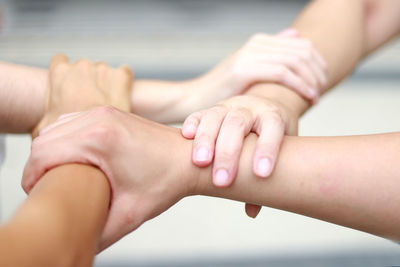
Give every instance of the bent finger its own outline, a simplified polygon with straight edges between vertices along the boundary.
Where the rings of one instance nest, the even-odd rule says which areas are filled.
[[[278,115],[274,114],[270,114],[265,116],[265,117],[261,123],[261,128],[256,132],[259,134],[253,159],[253,170],[254,174],[260,177],[265,178],[269,176],[273,171],[277,158],[279,151],[284,135],[284,123]]]
[[[192,159],[194,164],[200,167],[204,167],[209,165],[212,161],[214,154],[215,145],[218,134],[223,120],[227,112],[226,108],[220,106],[216,106],[204,112],[200,122],[197,129],[193,144]]]
[[[248,112],[238,110],[233,112],[229,112],[226,116],[223,122],[217,139],[215,152],[215,156],[213,168],[213,182],[216,187],[226,187],[231,185],[236,176],[238,167],[239,160],[245,136],[247,136],[250,131],[253,124],[253,118]]]
[[[193,139],[195,136],[203,114],[203,112],[199,111],[191,114],[186,118],[182,126],[181,132],[184,137],[188,139]]]

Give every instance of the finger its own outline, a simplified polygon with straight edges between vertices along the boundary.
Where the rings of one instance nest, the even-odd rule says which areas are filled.
[[[134,76],[132,71],[130,67],[125,65],[124,65],[117,69],[119,75],[122,75],[121,79],[120,79],[122,87],[122,90],[125,92],[130,92],[132,89],[133,80]]]
[[[319,65],[317,60],[314,55],[313,51],[306,50],[301,53],[300,52],[300,56],[306,64],[308,64],[311,70],[316,78],[318,82],[318,88],[322,88],[326,83],[327,82],[327,78],[322,66]]]
[[[132,78],[133,80],[134,74],[131,68],[127,65],[123,65],[119,67],[119,70],[124,71],[122,72],[126,73],[127,76],[128,74],[128,78],[129,76],[131,80]]]
[[[302,79],[314,90],[317,91],[318,82],[313,72],[307,63],[306,65],[300,56],[277,53],[269,54],[257,54],[252,57],[248,58],[249,64],[256,62],[266,64],[270,64],[283,65],[287,66]]]
[[[231,185],[237,173],[238,165],[244,139],[250,131],[253,124],[253,120],[252,116],[248,111],[242,110],[235,110],[228,113],[225,118],[220,129],[216,144],[215,155],[213,170],[213,183],[218,187],[225,187]]]
[[[256,205],[247,203],[245,205],[245,210],[247,215],[252,218],[256,218],[259,213],[261,209],[261,207],[260,205]]]
[[[262,34],[256,34],[251,37],[247,43],[247,44],[266,47],[283,47],[293,49],[301,49],[305,47],[305,44],[304,39],[296,38],[282,38],[282,36],[275,35],[271,35],[260,33]]]
[[[297,37],[299,36],[299,32],[295,29],[293,28],[289,28],[287,29],[286,29],[278,33],[277,35],[281,37],[292,38]]]
[[[200,111],[193,113],[186,118],[182,126],[182,127],[181,131],[183,136],[188,139],[192,139],[195,137],[198,127],[199,124],[202,117],[202,112]]]
[[[284,123],[280,116],[274,113],[270,113],[272,114],[265,115],[260,125],[261,125],[259,129],[255,129],[259,137],[257,141],[256,147],[253,159],[253,170],[254,174],[260,177],[265,178],[269,176],[273,171],[279,151],[284,135]]]
[[[313,88],[309,86],[295,73],[287,66],[279,64],[258,64],[258,66],[254,65],[253,68],[246,70],[250,72],[248,74],[253,76],[252,79],[257,82],[275,82],[283,85],[290,88],[305,98],[312,100],[318,96],[318,92]]]
[[[195,138],[194,139],[193,146],[192,159],[194,164],[200,167],[204,167],[209,165],[212,161],[214,154],[215,143],[222,123],[227,111],[225,107],[217,106],[205,111],[198,126]]]
[[[58,65],[63,64],[68,64],[69,62],[69,60],[67,56],[63,54],[57,54],[52,57],[50,65],[50,69],[55,69]]]
[[[68,163],[79,163],[88,164],[89,162],[83,157],[76,157],[76,155],[80,155],[73,144],[75,136],[67,139],[64,137],[62,141],[58,140],[54,140],[47,142],[41,142],[40,144],[36,140],[40,141],[40,138],[35,139],[32,143],[32,151],[23,172],[22,187],[26,193],[29,193],[37,182],[48,170],[60,165]]]

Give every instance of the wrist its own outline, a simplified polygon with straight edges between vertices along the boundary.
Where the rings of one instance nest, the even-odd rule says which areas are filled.
[[[136,80],[134,83],[131,98],[131,111],[136,114],[154,121],[165,123],[170,123],[180,121],[180,104],[184,98],[184,94],[185,82],[173,82],[150,80]]]
[[[174,180],[178,176],[177,183],[181,184],[182,186],[179,193],[182,198],[187,196],[198,195],[201,191],[199,188],[201,177],[200,177],[204,170],[209,168],[200,168],[196,166],[192,163],[191,157],[192,149],[192,140],[188,140],[182,137],[180,133],[177,130],[177,143],[173,146],[175,151],[173,161],[175,163],[170,170],[171,176]],[[169,160],[166,162],[170,162]]]
[[[288,109],[292,114],[298,118],[302,116],[311,106],[311,103],[303,98],[295,92],[281,85],[271,83],[267,84],[263,83],[262,84],[258,84],[251,87],[245,94],[254,95],[260,97],[264,97],[269,99],[273,99],[280,103]]]

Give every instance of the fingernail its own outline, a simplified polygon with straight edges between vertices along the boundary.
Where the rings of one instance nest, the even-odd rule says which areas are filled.
[[[209,157],[209,149],[208,149],[205,147],[201,147],[197,149],[196,154],[196,160],[199,161],[207,161]]]
[[[184,125],[183,129],[182,129],[184,133],[194,133],[196,129],[194,124],[186,124],[188,125]]]
[[[229,182],[229,175],[226,169],[220,169],[216,171],[214,179],[214,184],[217,186],[226,186]]]
[[[189,123],[186,127],[186,129],[192,132],[194,132],[196,128],[194,124],[192,122],[190,125]]]
[[[270,160],[267,158],[261,158],[258,160],[257,167],[257,172],[259,176],[264,177],[268,177],[270,174],[272,169],[272,165]]]

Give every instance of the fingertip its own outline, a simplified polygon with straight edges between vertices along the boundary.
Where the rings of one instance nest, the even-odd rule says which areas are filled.
[[[257,159],[254,165],[254,174],[262,178],[267,178],[272,172],[272,166],[273,168],[272,162],[269,158],[265,157],[261,157]]]
[[[197,128],[195,124],[191,123],[187,123],[182,126],[181,132],[184,137],[188,139],[193,139],[195,137],[197,130]]]
[[[204,146],[200,146],[195,149],[193,153],[193,160],[194,164],[200,167],[204,167],[208,166],[211,162],[212,161],[213,151],[212,151],[208,148]]]
[[[228,170],[227,170],[223,168],[220,168],[216,170],[213,176],[213,182],[216,187],[227,187],[231,184],[233,180],[230,176]]]
[[[121,65],[119,68],[119,69],[127,74],[129,78],[133,80],[134,76],[134,74],[131,68],[127,65]]]
[[[247,215],[251,218],[256,218],[259,213],[261,209],[261,206],[257,205],[251,204],[246,203],[245,207],[245,211]]]

